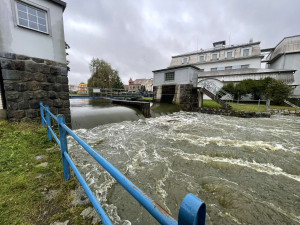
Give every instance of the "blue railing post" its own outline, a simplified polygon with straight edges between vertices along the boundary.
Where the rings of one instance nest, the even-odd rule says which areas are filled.
[[[206,206],[205,202],[202,202],[199,198],[194,195],[190,193],[188,194],[187,194],[182,203],[180,207],[178,218],[178,225],[205,225],[206,211]]]
[[[64,123],[65,125],[65,120],[64,115],[60,114],[57,116],[58,122],[59,134],[61,151],[62,157],[63,168],[64,176],[64,180],[68,180],[71,178],[69,164],[66,158],[65,157],[64,152],[68,152],[67,140],[66,131],[62,126]]]
[[[44,117],[45,119],[44,114],[44,109],[43,104],[44,103],[40,102],[40,110],[41,118],[42,126],[45,127],[45,124]]]
[[[46,116],[47,129],[48,137],[49,140],[52,141],[52,135],[50,130],[51,128],[51,124],[50,113],[49,115],[50,110],[48,106],[45,106]]]

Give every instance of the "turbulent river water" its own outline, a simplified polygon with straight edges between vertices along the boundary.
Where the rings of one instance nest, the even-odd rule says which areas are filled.
[[[78,129],[74,131],[130,179],[135,184],[167,210],[177,220],[180,205],[186,194],[192,193],[207,203],[206,224],[300,224],[300,118],[289,116],[275,116],[271,118],[257,118],[249,119],[185,112],[174,113],[146,119],[137,114],[135,120],[104,124],[88,129]],[[87,153],[71,139],[69,139],[69,149],[71,157],[80,170],[114,224],[158,224],[154,218],[144,209]],[[72,116],[76,109],[73,101]]]

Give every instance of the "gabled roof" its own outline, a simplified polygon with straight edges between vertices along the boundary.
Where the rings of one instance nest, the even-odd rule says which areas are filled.
[[[147,79],[136,79],[134,82],[134,84],[141,84]]]
[[[52,2],[61,6],[62,6],[63,10],[64,11],[66,7],[66,2],[59,0],[49,0]]]

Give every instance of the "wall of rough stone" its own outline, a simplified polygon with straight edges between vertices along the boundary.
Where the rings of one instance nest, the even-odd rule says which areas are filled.
[[[67,125],[71,123],[70,107],[68,81],[68,74],[67,65],[48,60],[8,53],[0,53],[0,68],[2,73],[7,111],[7,117],[9,121],[40,121],[40,108],[39,103],[40,101],[49,106],[52,113],[55,114],[64,114],[66,119]]]
[[[234,111],[226,109],[218,108],[211,108],[201,107],[203,108],[198,108],[196,111],[207,114],[213,114],[218,115],[231,116],[245,118],[257,118],[261,117],[266,118],[270,118],[271,114],[272,113],[266,112],[262,112],[244,111]]]

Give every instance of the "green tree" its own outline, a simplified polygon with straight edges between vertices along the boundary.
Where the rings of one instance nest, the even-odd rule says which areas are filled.
[[[120,89],[124,89],[124,85],[121,80],[119,76],[120,75],[117,75],[112,87],[113,88]]]
[[[123,88],[123,84],[120,79],[118,71],[112,68],[110,64],[103,60],[93,58],[89,66],[90,66],[91,76],[88,80],[88,87],[109,88]]]
[[[284,104],[284,100],[288,98],[292,91],[292,88],[284,83],[283,81],[272,79],[273,80],[269,80],[265,90],[265,98],[267,99],[271,99],[274,105],[282,105]]]
[[[237,89],[236,90],[236,86],[233,82],[229,82],[231,83],[225,84],[222,88],[223,90],[231,94],[232,95],[234,96],[232,97],[236,100],[238,99],[239,93]]]
[[[224,85],[222,89],[229,93],[233,95],[235,100],[236,100],[240,97],[247,94],[251,94],[254,100],[255,99],[256,100],[265,98],[266,99],[271,99],[273,102],[273,104],[277,104],[281,105],[283,104],[285,99],[287,99],[290,94],[291,94],[292,88],[284,83],[284,82],[271,78],[264,78],[264,79],[256,81],[257,80],[248,79],[244,80],[237,84],[232,83],[232,82],[225,85]]]

